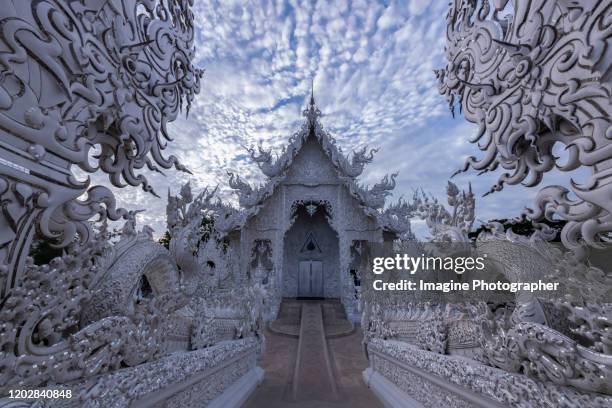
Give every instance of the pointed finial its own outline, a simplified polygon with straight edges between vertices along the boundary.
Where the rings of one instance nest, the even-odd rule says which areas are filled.
[[[320,113],[315,104],[314,93],[314,81],[312,78],[311,83],[311,93],[310,102],[306,109],[303,111],[303,115],[308,118],[308,120],[311,126],[314,126]]]
[[[311,94],[310,105],[313,106],[315,105],[314,94],[314,79],[311,79]]]

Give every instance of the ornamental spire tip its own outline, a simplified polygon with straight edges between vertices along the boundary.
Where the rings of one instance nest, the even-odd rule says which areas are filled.
[[[311,79],[311,93],[310,104],[311,106],[315,106],[314,91],[314,79]]]

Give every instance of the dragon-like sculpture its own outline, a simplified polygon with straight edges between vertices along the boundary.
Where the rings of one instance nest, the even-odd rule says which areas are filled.
[[[248,183],[242,180],[242,178],[238,175],[228,171],[229,178],[228,182],[230,187],[235,190],[238,196],[238,201],[240,206],[246,209],[250,209],[259,205],[263,199],[271,194],[274,188],[274,183],[268,183],[262,186],[254,188]]]
[[[511,372],[523,372],[531,377],[594,392],[610,394],[612,390],[609,385],[612,374],[610,323],[612,316],[608,300],[612,294],[612,275],[590,264],[582,262],[578,255],[550,243],[547,231],[537,231],[529,237],[518,235],[510,229],[504,232],[503,227],[495,222],[487,226],[490,231],[480,234],[476,242],[479,252],[487,254],[489,258],[502,267],[503,274],[508,281],[533,281],[539,278],[551,282],[559,282],[560,289],[551,295],[518,293],[514,309],[506,308],[507,314],[501,318],[494,316],[486,306],[482,305],[479,320],[482,327],[481,346],[487,363]]]
[[[611,381],[612,377],[612,357],[609,352],[609,322],[612,315],[609,307],[591,306],[586,322],[599,321],[597,325],[589,326],[583,321],[584,316],[576,315],[576,305],[568,305],[569,319],[578,325],[578,329],[573,329],[577,334],[582,329],[588,336],[594,336],[595,340],[605,340],[608,346],[600,341],[589,347],[580,343],[583,343],[546,325],[534,322],[524,321],[513,324],[495,318],[484,304],[480,304],[483,314],[481,319],[482,327],[481,345],[488,364],[513,372],[522,372],[531,377],[561,385],[570,385],[578,389],[612,395]]]
[[[365,166],[373,161],[374,155],[379,149],[371,149],[367,153],[367,146],[365,146],[361,149],[353,152],[350,162],[343,154],[339,154],[338,162],[344,174],[348,176],[353,178],[357,177],[362,174]]]
[[[290,160],[291,155],[288,151],[284,151],[280,156],[275,159],[273,157],[271,148],[266,150],[260,145],[257,146],[258,153],[252,148],[247,149],[252,159],[258,166],[264,175],[271,178],[280,176],[287,167],[291,159]]]
[[[560,236],[567,247],[578,250],[586,245],[598,247],[609,241],[612,230],[612,179],[609,172],[612,162],[610,113],[612,109],[610,66],[612,49],[609,44],[612,33],[612,6],[610,2],[543,0],[525,2],[504,0],[491,3],[487,0],[469,1],[455,0],[451,5],[447,18],[446,68],[437,71],[440,92],[447,96],[452,111],[457,103],[465,118],[479,126],[478,132],[470,141],[477,144],[484,154],[480,159],[473,157],[468,158],[462,171],[472,168],[482,172],[505,169],[490,192],[501,190],[504,184],[521,184],[531,187],[539,185],[544,174],[555,168],[564,172],[571,172],[584,167],[591,171],[591,179],[581,184],[572,181],[571,191],[562,186],[544,186],[536,196],[536,208],[526,213],[533,219],[560,219],[568,221]],[[567,160],[558,158],[557,145],[565,149]]]
[[[171,238],[169,248],[177,264],[181,269],[185,280],[184,284],[188,285],[193,289],[197,286],[201,273],[201,262],[197,255],[201,244],[203,219],[211,214],[212,201],[218,189],[205,189],[194,197],[189,183],[185,183],[181,188],[179,196],[171,196],[168,191],[168,201],[166,209],[167,227]]]
[[[421,191],[413,198],[414,215],[426,219],[434,241],[461,242],[463,248],[487,255],[486,270],[491,278],[515,282],[557,282],[559,290],[536,292],[520,291],[510,298],[501,292],[486,301],[462,292],[461,304],[468,312],[457,320],[444,318],[449,339],[445,347],[433,348],[441,330],[425,330],[409,316],[423,305],[439,314],[437,305],[418,302],[428,295],[420,291],[406,296],[365,291],[363,326],[372,368],[425,405],[431,404],[441,385],[420,380],[419,387],[406,386],[405,365],[442,377],[506,406],[579,406],[608,407],[612,400],[611,315],[611,274],[594,265],[608,266],[599,257],[612,232],[612,180],[609,170],[612,166],[610,114],[612,106],[610,74],[612,26],[612,5],[611,1],[565,0],[508,1],[452,0],[447,17],[446,67],[436,72],[441,93],[447,96],[452,113],[458,107],[467,120],[480,126],[472,140],[484,153],[481,158],[469,157],[462,171],[472,168],[481,172],[505,170],[490,192],[500,191],[505,184],[540,185],[545,174],[555,168],[564,172],[591,171],[591,179],[581,185],[572,180],[570,186],[544,186],[536,197],[536,208],[526,213],[540,230],[526,238],[494,222],[474,241],[467,236],[474,223],[474,198],[471,190],[463,194],[451,183],[447,190],[449,208]],[[561,234],[563,245],[555,246],[549,241],[557,234],[540,220],[567,220]],[[461,360],[436,355],[423,349],[464,356]],[[389,319],[384,316],[402,310],[408,311]],[[423,386],[433,393],[412,392]],[[586,247],[594,255],[585,263]],[[417,307],[408,301],[415,298]]]
[[[366,187],[359,185],[354,181],[349,184],[349,188],[352,194],[361,199],[367,207],[374,209],[382,209],[385,204],[386,198],[391,195],[391,191],[395,188],[396,184],[395,178],[397,177],[398,173],[392,173],[394,174],[384,176],[381,181],[370,187]]]
[[[105,174],[116,187],[141,186],[145,191],[155,193],[140,170],[185,169],[175,157],[161,154],[170,138],[166,127],[183,109],[187,110],[198,90],[202,71],[194,66],[194,32],[191,2],[180,0],[131,0],[113,1],[91,0],[10,0],[3,2],[0,12],[0,195],[3,210],[0,216],[0,283],[2,287],[0,342],[0,391],[17,385],[40,386],[49,383],[59,384],[87,378],[121,367],[139,364],[150,359],[163,348],[159,343],[159,320],[184,300],[169,283],[172,294],[161,293],[164,279],[178,271],[163,247],[153,242],[150,228],[135,231],[135,213],[116,209],[115,197],[107,187],[90,185],[90,179],[77,180],[76,171]],[[34,265],[28,254],[34,236],[65,248],[65,254],[46,265]],[[139,298],[135,307],[132,297],[142,275],[142,267],[163,281],[158,289],[155,282],[143,282],[160,291],[154,298]],[[97,232],[90,220],[96,214],[102,224],[123,217],[127,219],[118,244],[112,245],[105,227]],[[95,299],[100,290],[109,289],[122,313],[103,309]],[[120,292],[104,285],[123,283]],[[128,273],[121,268],[132,266]],[[109,273],[119,280],[107,278]]]
[[[162,320],[173,312],[186,304],[186,298],[181,295],[177,278],[178,273],[170,256],[164,248],[152,241],[148,228],[136,233],[133,218],[136,213],[131,213],[116,244],[110,244],[105,221],[97,233],[86,243],[75,243],[67,249],[66,254],[53,260],[47,265],[34,265],[30,258],[27,264],[24,280],[12,290],[0,309],[0,343],[1,347],[0,358],[0,393],[14,386],[39,386],[48,382],[61,383],[87,378],[126,366],[134,366],[164,355]],[[134,296],[145,273],[157,292],[154,296]]]
[[[416,239],[411,229],[411,219],[414,217],[415,205],[401,198],[395,203],[393,203],[384,209],[377,218],[380,225],[386,230],[395,233],[400,241],[412,241]]]
[[[280,176],[290,165],[296,152],[303,140],[298,141],[295,134],[289,144],[276,158],[273,157],[271,148],[266,150],[260,145],[257,146],[257,151],[253,148],[248,148],[247,150],[251,158],[257,165],[265,176],[272,178]],[[332,161],[339,167],[343,174],[351,178],[355,178],[361,175],[365,166],[373,161],[374,155],[379,149],[371,149],[368,151],[366,146],[359,150],[355,151],[350,159],[345,156],[339,148],[331,148],[330,144],[333,144],[333,138],[326,133],[325,147],[330,153],[332,157]]]
[[[205,347],[219,341],[235,339],[260,330],[258,321],[261,317],[261,308],[257,308],[257,296],[262,294],[255,282],[238,282],[234,279],[240,262],[234,248],[224,238],[248,212],[243,213],[222,202],[216,195],[217,188],[206,188],[194,197],[189,183],[185,183],[176,197],[169,194],[167,209],[168,228],[170,235],[169,250],[181,271],[183,279],[182,285],[190,296],[189,307],[195,318],[192,342],[198,348]]]
[[[187,110],[199,89],[202,72],[191,63],[195,54],[193,16],[189,1],[163,0],[84,1],[70,0],[7,0],[0,11],[0,139],[4,147],[0,147],[0,198],[7,209],[0,216],[0,277],[4,293],[21,280],[24,264],[17,254],[25,253],[34,232],[62,246],[69,245],[75,236],[85,242],[93,232],[87,220],[98,214],[114,219],[125,216],[127,212],[116,210],[113,194],[104,186],[91,186],[88,178],[80,182],[74,175],[74,168],[86,173],[102,172],[116,187],[141,186],[146,192],[155,193],[141,170],[159,171],[173,167],[186,172],[175,156],[164,157],[162,152],[170,138],[167,127],[183,109]]]
[[[91,186],[87,174],[102,173],[117,187],[140,186],[147,192],[155,194],[142,171],[186,170],[175,157],[162,155],[170,137],[167,125],[188,109],[199,89],[202,71],[194,66],[194,18],[191,0],[6,0],[0,9],[0,200],[3,210],[0,214],[0,395],[6,395],[9,389],[49,387],[72,391],[72,399],[49,404],[67,406],[208,405],[248,370],[254,369],[261,341],[251,338],[258,318],[257,298],[236,295],[236,329],[225,340],[232,340],[216,348],[217,336],[209,343],[194,328],[198,309],[191,309],[193,294],[185,290],[215,281],[206,275],[190,276],[188,268],[180,271],[173,254],[153,239],[153,231],[148,225],[136,231],[136,211],[118,210],[111,190],[102,186]],[[192,220],[207,212],[214,192],[206,190],[194,198],[188,185],[182,189],[180,200],[168,199],[173,210],[167,222],[172,230],[188,229]],[[32,240],[47,241],[63,248],[63,255],[44,265],[36,265],[28,255]],[[182,393],[184,380],[199,378],[198,394]],[[126,218],[120,233],[107,233],[107,221]],[[219,261],[218,276],[233,269]],[[240,369],[233,366],[235,353],[241,353]],[[8,398],[0,398],[1,407],[16,404]],[[220,258],[218,247],[202,250]],[[193,350],[203,344],[215,346],[214,350]],[[215,334],[224,329],[215,323],[210,329]],[[219,382],[205,378],[211,371]],[[19,400],[17,405],[39,404]]]

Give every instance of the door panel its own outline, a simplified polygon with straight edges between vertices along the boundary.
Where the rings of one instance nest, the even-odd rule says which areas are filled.
[[[323,270],[321,261],[311,261],[311,296],[316,297],[324,297],[323,288]]]
[[[298,297],[324,297],[323,280],[323,266],[321,261],[300,261],[298,271]]]
[[[301,261],[299,264],[298,289],[298,297],[306,297],[310,296],[310,261]]]

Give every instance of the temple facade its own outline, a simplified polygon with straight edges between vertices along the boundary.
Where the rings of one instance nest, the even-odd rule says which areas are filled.
[[[369,151],[365,148],[348,157],[338,148],[334,140],[319,122],[320,113],[312,97],[304,114],[306,121],[277,158],[261,147],[248,151],[266,177],[266,182],[258,188],[251,187],[238,176],[230,173],[230,185],[237,193],[243,216],[229,236],[233,247],[240,249],[241,269],[251,276],[259,275],[269,287],[273,286],[279,303],[282,298],[336,298],[341,300],[349,316],[358,320],[357,303],[359,292],[359,272],[355,266],[360,247],[365,243],[391,241],[409,230],[409,221],[400,225],[383,210],[386,198],[394,188],[396,174],[384,177],[382,181],[371,187],[364,187],[357,181],[366,165],[372,161],[375,149]]]

